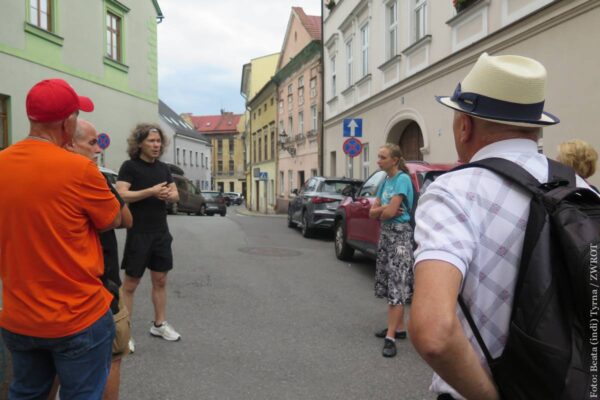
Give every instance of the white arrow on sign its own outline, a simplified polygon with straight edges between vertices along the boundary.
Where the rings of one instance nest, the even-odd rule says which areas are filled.
[[[358,125],[354,119],[353,120],[352,119],[348,125],[348,126],[350,129],[350,136],[353,137],[355,136],[355,131],[358,126]]]

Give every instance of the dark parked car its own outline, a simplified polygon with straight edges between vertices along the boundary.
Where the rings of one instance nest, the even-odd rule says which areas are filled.
[[[204,191],[203,195],[205,199],[206,208],[205,213],[211,216],[215,214],[219,214],[224,217],[227,212],[227,208],[225,200],[225,196],[220,192],[214,191]]]
[[[294,190],[295,198],[290,201],[288,208],[288,227],[300,226],[303,237],[310,237],[316,229],[332,229],[334,225],[335,211],[343,198],[342,191],[348,187],[358,189],[362,183],[362,180],[341,178],[312,177],[303,185],[300,191]]]
[[[244,199],[241,193],[237,192],[224,192],[225,199],[227,207],[228,206],[232,205],[230,204],[236,205],[240,205],[243,203],[243,199]]]
[[[201,192],[193,183],[183,176],[174,174],[172,176],[179,193],[179,201],[176,203],[167,203],[167,211],[171,214],[176,214],[179,212],[185,212],[189,214],[204,215],[206,211],[207,207],[205,198]]]
[[[335,238],[334,242],[336,257],[342,260],[348,260],[352,258],[355,250],[359,250],[374,259],[377,253],[377,246],[380,234],[380,221],[369,219],[369,211],[376,198],[377,190],[384,180],[386,175],[385,171],[377,171],[370,176],[357,192],[344,191],[348,196],[342,201],[335,214]],[[440,175],[456,166],[458,164],[431,164],[424,162],[406,162],[410,175],[417,196],[427,184]]]

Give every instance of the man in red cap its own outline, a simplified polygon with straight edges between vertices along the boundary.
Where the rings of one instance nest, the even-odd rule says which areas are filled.
[[[45,398],[50,390],[54,376],[58,375],[61,382],[61,399],[100,399],[110,367],[114,325],[110,308],[112,295],[104,288],[100,278],[103,273],[103,258],[97,232],[118,227],[121,221],[120,206],[97,167],[91,160],[63,149],[63,145],[70,142],[76,129],[79,111],[92,111],[94,107],[90,99],[78,95],[68,83],[58,78],[37,83],[27,95],[26,108],[30,124],[29,136],[0,153],[0,170],[12,172],[0,175],[0,186],[7,188],[0,197],[0,275],[3,287],[3,309],[0,313],[0,324],[4,341],[12,356],[13,378],[9,392],[9,399]]]

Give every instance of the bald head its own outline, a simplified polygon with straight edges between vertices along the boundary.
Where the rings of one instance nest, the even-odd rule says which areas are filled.
[[[72,142],[65,147],[69,150],[75,152],[95,161],[98,156],[101,152],[97,139],[98,134],[96,128],[89,122],[78,118],[77,127],[72,139]]]

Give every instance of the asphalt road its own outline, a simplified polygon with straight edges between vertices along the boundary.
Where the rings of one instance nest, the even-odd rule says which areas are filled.
[[[358,256],[352,264],[335,259],[332,237],[325,235],[315,239],[304,239],[298,231],[287,228],[285,218],[236,214],[236,207],[230,207],[228,217],[169,216],[169,223],[174,242],[175,268],[169,276],[168,321],[182,334],[182,340],[174,343],[150,336],[148,332],[153,315],[150,294],[149,276],[145,276],[136,294],[133,321],[133,334],[137,342],[136,353],[123,360],[121,394],[122,400],[271,399],[434,399],[427,390],[432,372],[418,356],[408,340],[399,342],[398,355],[391,360],[381,357],[382,340],[374,337],[372,332],[385,326],[386,303],[373,297],[374,262]],[[122,250],[124,233],[118,232]]]

